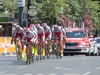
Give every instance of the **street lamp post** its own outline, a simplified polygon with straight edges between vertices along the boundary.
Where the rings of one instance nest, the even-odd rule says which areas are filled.
[[[31,0],[28,0],[27,7],[28,11],[29,11],[31,4]],[[30,15],[28,13],[27,15],[28,27],[29,25],[30,19]]]
[[[19,25],[23,27],[23,10],[25,6],[25,0],[18,0],[19,13]]]
[[[31,20],[29,19],[35,18],[33,17],[37,15],[37,10],[36,6],[31,6],[31,0],[28,0],[28,2],[27,7],[28,5],[27,9],[28,7],[27,16],[28,14],[27,18],[28,22],[28,27],[30,24]]]

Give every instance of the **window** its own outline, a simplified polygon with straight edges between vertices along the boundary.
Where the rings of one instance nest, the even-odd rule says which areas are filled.
[[[4,23],[0,23],[0,37],[9,36],[7,37],[12,36],[12,23],[6,23],[2,22]]]
[[[66,36],[69,38],[82,38],[86,37],[86,33],[82,31],[73,31],[69,32],[66,32]]]

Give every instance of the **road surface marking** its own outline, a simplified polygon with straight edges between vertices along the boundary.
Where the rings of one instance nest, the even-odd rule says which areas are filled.
[[[64,68],[61,70],[72,70],[72,68]]]
[[[89,70],[88,72],[87,72],[81,75],[87,75],[91,73]]]
[[[18,75],[16,74],[0,74],[1,75]]]
[[[39,75],[45,75],[43,74],[36,74]]]
[[[33,75],[31,74],[23,74],[26,75]]]
[[[23,66],[21,67],[16,68],[18,69],[22,69],[27,67],[29,66]]]
[[[99,70],[100,68],[100,67],[98,67],[94,69]]]
[[[74,59],[61,59],[61,61],[69,61]]]
[[[51,75],[57,75],[55,74],[48,74]]]
[[[80,74],[63,74],[66,75],[82,75]]]
[[[1,74],[6,73],[8,71],[3,71],[1,72],[0,73]]]
[[[63,67],[56,67],[53,69],[61,69]]]

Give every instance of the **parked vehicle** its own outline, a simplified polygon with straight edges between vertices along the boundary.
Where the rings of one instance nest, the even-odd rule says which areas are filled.
[[[66,31],[66,41],[64,51],[64,55],[68,54],[72,55],[76,54],[80,54],[91,55],[93,52],[92,48],[93,50],[93,45],[91,45],[91,43],[89,39],[88,32],[87,34],[86,30],[79,28],[73,28],[71,29]]]
[[[95,55],[99,55],[100,57],[100,37],[96,37],[95,40],[96,41],[95,46],[95,52],[96,50],[95,54],[96,53]]]

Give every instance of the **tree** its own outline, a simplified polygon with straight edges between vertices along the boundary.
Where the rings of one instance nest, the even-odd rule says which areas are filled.
[[[4,10],[4,14],[3,12],[1,16],[8,16],[12,14],[17,10],[18,10],[16,3],[17,3],[17,0],[14,1],[10,0],[0,0],[0,1],[3,5]],[[5,12],[9,12],[7,13],[5,15]]]

